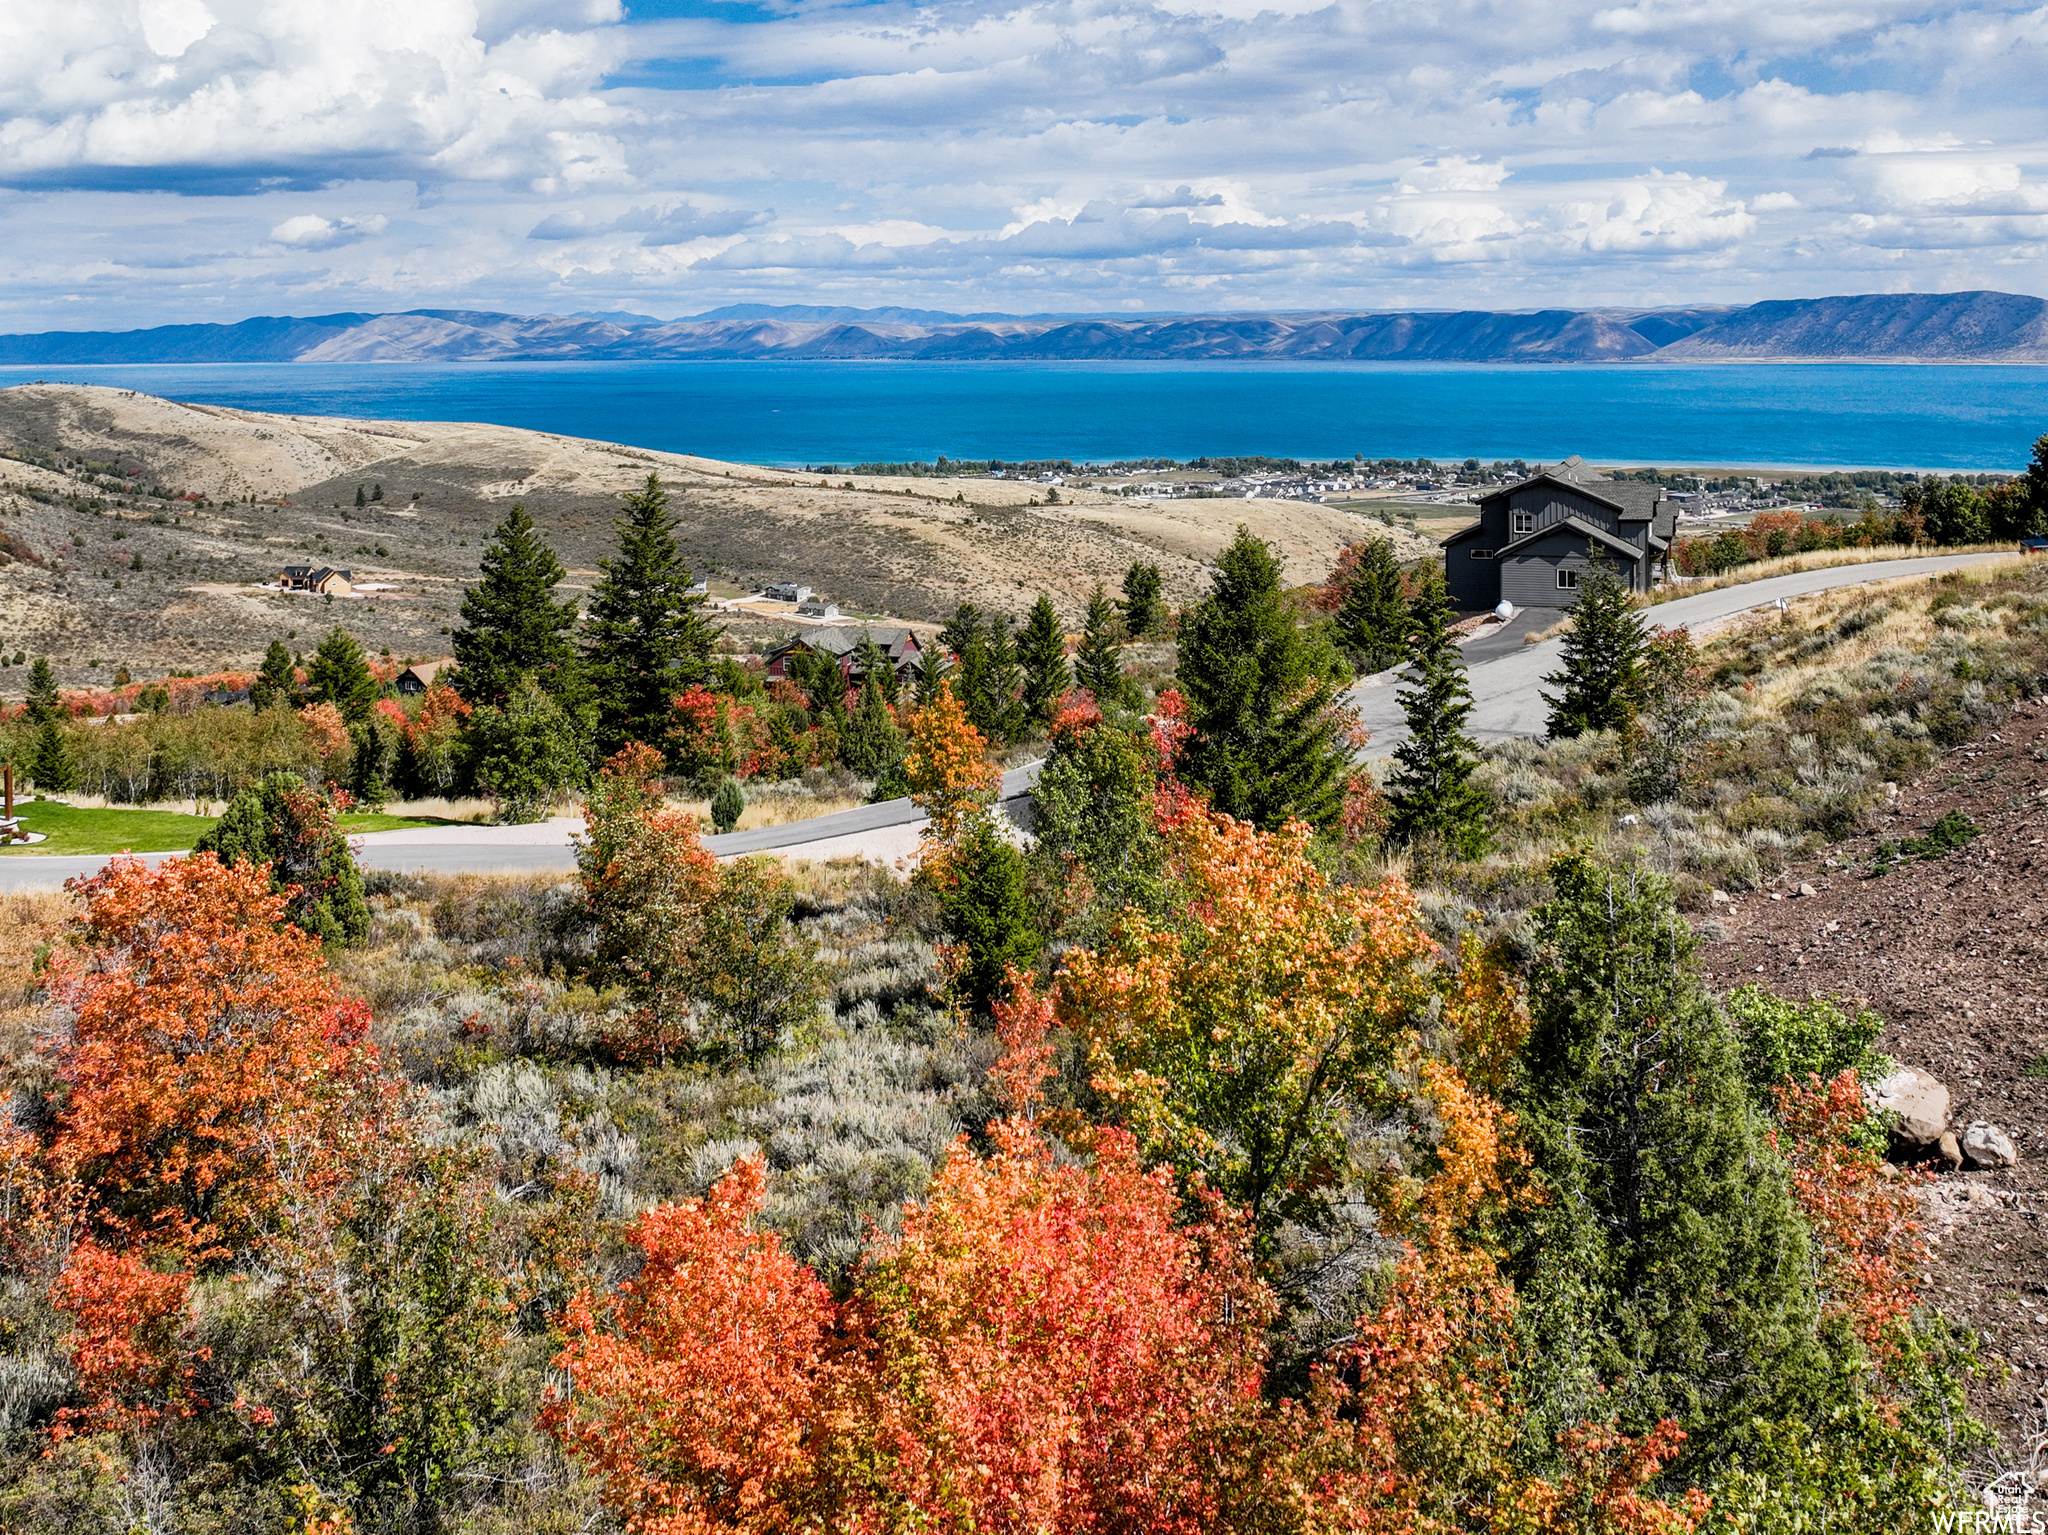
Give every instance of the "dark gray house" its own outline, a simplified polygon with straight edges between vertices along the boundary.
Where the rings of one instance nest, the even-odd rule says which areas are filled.
[[[1487,496],[1479,504],[1479,521],[1444,540],[1447,586],[1454,607],[1467,611],[1494,608],[1504,599],[1521,608],[1568,607],[1575,603],[1591,550],[1598,549],[1635,591],[1649,590],[1664,559],[1675,529],[1675,507],[1659,485],[1606,479],[1573,455],[1554,468]]]

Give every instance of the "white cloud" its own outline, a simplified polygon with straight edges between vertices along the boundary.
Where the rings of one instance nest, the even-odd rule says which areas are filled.
[[[381,215],[333,220],[321,215],[308,213],[287,218],[272,229],[269,238],[275,243],[304,250],[326,249],[384,232],[389,221]]]

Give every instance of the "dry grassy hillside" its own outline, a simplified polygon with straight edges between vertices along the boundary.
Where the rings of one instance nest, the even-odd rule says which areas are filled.
[[[855,612],[933,621],[964,599],[1018,613],[1045,589],[1074,622],[1095,582],[1113,587],[1133,559],[1159,563],[1170,600],[1186,602],[1201,590],[1203,568],[1243,520],[1283,551],[1292,581],[1320,579],[1343,544],[1368,532],[1393,535],[1411,559],[1434,546],[1351,513],[1304,503],[1215,499],[1144,504],[1063,487],[1059,505],[1043,504],[1046,487],[981,479],[820,478],[486,424],[387,422],[276,415],[175,402],[112,388],[38,384],[0,390],[0,530],[13,540],[0,554],[0,648],[52,654],[68,684],[104,680],[115,665],[143,672],[251,663],[270,640],[296,630],[300,642],[341,621],[372,648],[413,655],[439,654],[482,542],[512,500],[522,500],[561,553],[573,587],[587,587],[608,550],[618,495],[656,472],[673,495],[687,555],[717,593],[746,591],[776,577],[803,580]],[[390,590],[334,601],[258,591],[283,563],[331,562]],[[376,486],[384,499],[355,509],[356,489]]]

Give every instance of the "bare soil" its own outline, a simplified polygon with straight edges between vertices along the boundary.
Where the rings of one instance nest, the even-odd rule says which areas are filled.
[[[2048,704],[2021,705],[1999,729],[1945,755],[1939,767],[1902,791],[1867,833],[1741,900],[1718,918],[1726,938],[1705,945],[1702,956],[1717,989],[1756,981],[1785,996],[1826,995],[1863,1002],[1888,1020],[1881,1049],[1948,1085],[1957,1139],[1972,1121],[1990,1121],[2011,1135],[2021,1158],[2013,1169],[1951,1171],[1935,1157],[1921,1160],[1933,1177],[1925,1202],[1938,1244],[1923,1292],[1933,1307],[1981,1334],[1986,1369],[1971,1391],[1979,1413],[2013,1450],[2048,1419],[2048,974]],[[1958,851],[1871,874],[1881,844],[1919,835],[1953,808],[1967,813],[1983,833]]]

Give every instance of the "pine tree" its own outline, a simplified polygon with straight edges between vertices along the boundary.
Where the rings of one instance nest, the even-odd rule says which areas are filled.
[[[886,652],[874,639],[871,632],[864,628],[853,656],[853,681],[860,686],[872,679],[881,690],[885,701],[892,704],[897,701],[899,686],[895,669]]]
[[[732,833],[744,812],[746,803],[745,795],[737,779],[727,777],[721,781],[711,798],[708,807],[714,833],[720,835]]]
[[[1076,680],[1104,705],[1133,703],[1133,689],[1122,668],[1119,638],[1120,621],[1115,607],[1099,584],[1090,596],[1080,644],[1074,659]]]
[[[1181,760],[1182,775],[1190,785],[1207,790],[1215,809],[1270,830],[1293,818],[1327,828],[1341,812],[1348,761],[1331,715],[1333,654],[1319,651],[1282,596],[1281,563],[1272,549],[1242,526],[1218,563],[1212,591],[1183,623],[1177,679],[1188,701],[1192,733]]]
[[[980,611],[974,603],[963,600],[945,625],[938,632],[937,639],[943,649],[957,656],[963,652],[970,638],[982,628],[984,620]]]
[[[842,761],[854,773],[864,778],[880,781],[902,760],[904,744],[878,680],[871,675],[861,686],[856,706],[842,735],[840,752]]]
[[[367,498],[363,487],[359,485],[355,491],[354,500],[354,506],[358,509],[364,508],[367,503]]]
[[[1808,1232],[1744,1071],[1740,1040],[1701,989],[1693,959],[1697,940],[1673,908],[1669,883],[1639,870],[1614,871],[1574,854],[1552,864],[1553,898],[1534,913],[1538,950],[1528,992],[1533,1026],[1508,1098],[1546,1197],[1519,1208],[1511,1245],[1537,1429],[1619,1413],[1622,1432],[1640,1433],[1667,1416],[1684,1425],[1687,1459],[1710,1465],[1739,1443],[1757,1419],[1778,1417],[1825,1389]]]
[[[1553,739],[1572,738],[1591,731],[1628,729],[1641,703],[1644,634],[1640,618],[1632,608],[1629,591],[1610,563],[1594,554],[1572,613],[1572,624],[1563,642],[1562,669],[1544,678],[1545,684],[1559,689],[1558,696],[1541,695],[1551,709],[1547,730]]]
[[[269,865],[272,891],[292,890],[286,911],[291,923],[333,945],[358,943],[367,935],[370,919],[362,881],[347,840],[335,825],[333,801],[295,774],[276,771],[237,796],[215,824],[195,842],[195,851],[214,853],[223,864]]]
[[[1161,599],[1162,583],[1160,572],[1156,565],[1133,562],[1123,576],[1122,589],[1124,593],[1123,616],[1126,633],[1133,639],[1147,638],[1163,627],[1166,615]]]
[[[39,724],[61,718],[64,713],[60,692],[51,663],[47,657],[38,657],[32,666],[26,693],[26,718]]]
[[[936,645],[923,653],[914,692],[914,702],[919,710],[931,705],[956,670],[953,660],[944,647]]]
[[[370,499],[373,502],[381,502],[384,498],[384,494],[381,483],[375,483],[372,488]]]
[[[1050,598],[1042,592],[1032,607],[1016,647],[1022,674],[1021,712],[1027,727],[1047,728],[1061,698],[1072,688],[1072,671],[1067,658],[1064,633]]]
[[[28,776],[39,791],[61,794],[76,787],[77,776],[57,718],[53,716],[45,716],[37,729],[31,745],[27,766]]]
[[[947,927],[963,949],[955,983],[970,1007],[983,1012],[1004,987],[1006,966],[1032,967],[1043,941],[1036,927],[1027,888],[1027,865],[1021,852],[1002,836],[991,813],[976,814],[946,862],[950,881],[941,898]]]
[[[466,591],[452,645],[457,667],[454,686],[471,705],[502,704],[525,674],[553,696],[570,691],[577,660],[572,635],[578,613],[574,599],[557,603],[553,593],[566,574],[555,552],[538,532],[521,504],[515,504],[495,531],[480,558],[480,580]]]
[[[1021,733],[1022,710],[1017,700],[1020,683],[1020,670],[1008,617],[991,614],[961,636],[954,688],[972,725],[991,741],[1008,741]],[[963,617],[956,612],[954,625],[956,634]],[[963,605],[962,612],[974,617],[970,605]]]
[[[360,646],[347,631],[336,626],[322,641],[309,672],[310,689],[315,702],[334,704],[351,725],[358,725],[367,720],[373,709],[379,691]]]
[[[1364,540],[1348,552],[1356,556],[1344,576],[1343,596],[1334,616],[1339,643],[1361,673],[1370,675],[1398,665],[1405,656],[1408,625],[1408,604],[1391,542],[1383,538]]]
[[[666,494],[652,473],[642,489],[624,497],[625,516],[617,522],[618,555],[600,563],[601,576],[590,598],[583,650],[598,712],[597,733],[599,750],[606,755],[633,741],[659,746],[668,739],[674,697],[709,675],[715,629],[701,614],[702,596],[689,591],[694,577],[680,554]]]
[[[1471,859],[1483,854],[1490,841],[1488,799],[1470,780],[1477,765],[1476,749],[1463,728],[1473,706],[1461,657],[1450,637],[1448,599],[1440,576],[1425,581],[1410,610],[1410,685],[1399,695],[1410,735],[1394,752],[1398,766],[1389,787],[1388,839],[1398,843],[1434,842],[1456,857]]]
[[[251,705],[258,711],[281,706],[289,707],[295,699],[298,687],[296,669],[291,653],[281,640],[273,640],[268,646],[258,675],[251,685]]]

